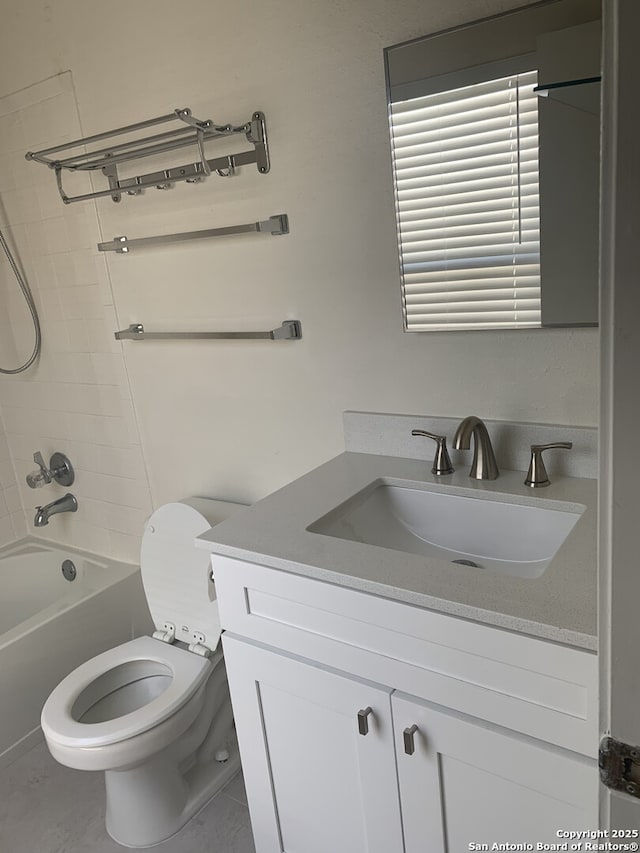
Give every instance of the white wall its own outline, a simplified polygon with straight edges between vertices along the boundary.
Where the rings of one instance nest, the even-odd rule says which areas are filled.
[[[598,423],[597,330],[407,335],[402,333],[382,52],[387,45],[521,4],[512,0],[332,0],[238,0],[232,4],[198,0],[115,0],[106,6],[84,0],[4,0],[4,25],[0,33],[0,96],[71,68],[83,133],[89,134],[189,105],[196,115],[239,124],[257,108],[266,112],[273,169],[267,177],[246,166],[237,177],[124,199],[120,206],[103,199],[96,204],[103,239],[122,234],[135,237],[251,221],[284,211],[290,215],[291,235],[282,238],[251,236],[157,248],[107,259],[118,328],[142,321],[148,329],[269,328],[290,317],[302,320],[304,341],[293,343],[125,343],[123,347],[154,505],[192,493],[253,501],[343,449],[341,411],[349,409],[462,416],[473,412],[490,418],[592,426]],[[73,205],[77,214],[92,205]],[[3,403],[9,382],[0,387]]]

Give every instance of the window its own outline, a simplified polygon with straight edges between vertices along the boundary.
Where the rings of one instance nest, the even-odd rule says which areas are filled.
[[[529,71],[391,103],[391,117],[405,329],[411,331],[540,327],[541,321],[539,226],[537,95],[532,91],[537,82],[537,71]]]

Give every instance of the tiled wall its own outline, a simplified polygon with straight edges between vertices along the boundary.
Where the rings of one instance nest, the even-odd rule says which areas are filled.
[[[0,466],[4,499],[0,504],[0,545],[10,537],[31,533],[129,561],[136,561],[143,522],[151,510],[148,484],[122,351],[112,333],[118,328],[106,265],[96,246],[101,239],[94,203],[63,206],[50,171],[41,165],[26,162],[23,153],[82,136],[70,72],[65,73],[0,100],[0,224],[9,236],[28,279],[39,309],[43,334],[43,350],[38,365],[16,376],[0,377],[0,409],[7,443],[0,434]],[[55,483],[35,492],[26,487],[25,474],[34,467],[32,456],[39,449],[47,461],[55,450],[67,453],[76,470],[76,481],[72,488],[80,506],[76,515],[57,515],[46,528],[33,529],[33,507],[61,496],[66,491]],[[33,341],[33,326],[14,279],[6,265],[0,267],[0,298],[6,310],[14,339],[7,335],[6,320],[0,321],[0,366],[14,366],[30,354]],[[87,186],[85,175],[69,188],[76,193]],[[16,482],[12,478],[9,451],[14,461]],[[13,510],[11,526],[3,520]]]
[[[0,419],[0,545],[17,538],[16,530],[14,524],[14,518],[22,528],[23,515],[15,475],[8,445],[4,431],[4,427]]]
[[[24,527],[24,519],[15,474],[0,408],[0,545],[17,538]],[[0,246],[0,306],[4,309],[0,311],[0,367],[10,369],[17,364],[17,356],[11,321],[11,317],[18,291],[9,263],[4,252]],[[0,150],[4,150],[10,143],[10,126],[0,115]],[[2,198],[0,194],[0,227],[7,239],[6,217],[2,204]],[[0,171],[0,191],[5,182]]]

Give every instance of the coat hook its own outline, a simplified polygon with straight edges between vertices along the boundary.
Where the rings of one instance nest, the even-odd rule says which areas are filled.
[[[229,177],[235,175],[235,162],[233,156],[229,155],[227,158],[228,162],[228,167],[227,172],[221,169],[217,169],[216,172],[219,176],[224,177]]]

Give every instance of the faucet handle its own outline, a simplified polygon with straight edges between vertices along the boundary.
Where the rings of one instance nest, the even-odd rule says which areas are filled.
[[[73,484],[74,480],[74,471],[70,461],[63,453],[55,452],[51,457],[48,468],[42,455],[39,451],[33,454],[34,461],[39,466],[39,470],[31,472],[26,476],[26,482],[30,488],[39,488],[50,483],[54,480],[61,485],[67,487]]]
[[[52,479],[51,473],[45,464],[44,460],[40,451],[33,454],[33,461],[39,466],[39,470],[31,472],[26,476],[26,481],[29,487],[33,489],[42,487],[47,484],[51,483]]]
[[[51,456],[50,463],[50,473],[54,480],[61,486],[68,487],[74,483],[75,477],[75,473],[71,463],[67,456],[60,452],[56,452]]]
[[[453,468],[446,445],[446,436],[434,434],[423,430],[416,429],[411,432],[412,436],[423,436],[434,440],[437,444],[436,452],[431,473],[437,476],[447,475],[453,473],[455,469]]]
[[[542,445],[531,445],[531,459],[529,469],[524,484],[533,488],[547,486],[551,483],[550,482],[544,463],[542,456],[542,452],[549,449],[572,449],[572,442],[553,442]]]

